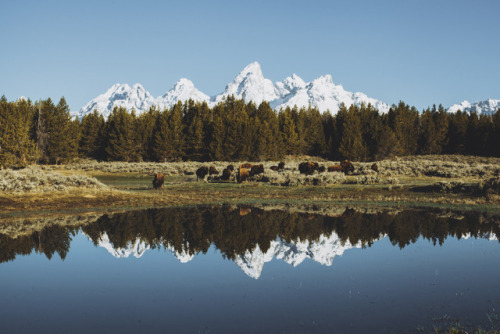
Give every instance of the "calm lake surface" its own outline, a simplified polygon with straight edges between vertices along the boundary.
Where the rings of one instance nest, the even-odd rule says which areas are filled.
[[[447,328],[458,321],[463,328],[500,329],[500,223],[497,216],[471,212],[463,213],[426,210],[362,213],[348,208],[334,217],[241,207],[194,207],[135,211],[87,218],[73,217],[66,222],[58,220],[38,231],[20,235],[0,234],[0,333],[329,333],[405,333],[428,332]]]

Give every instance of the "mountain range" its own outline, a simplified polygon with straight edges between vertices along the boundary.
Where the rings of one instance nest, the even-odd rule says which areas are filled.
[[[375,108],[384,113],[391,107],[385,103],[359,92],[348,92],[340,85],[335,85],[331,75],[324,75],[308,83],[295,74],[290,76],[279,82],[274,83],[270,80],[265,78],[257,61],[246,66],[225,89],[222,93],[210,97],[196,88],[192,81],[185,78],[180,79],[172,88],[163,95],[155,98],[138,83],[131,87],[127,84],[115,84],[104,93],[93,99],[80,109],[75,115],[79,118],[96,110],[107,118],[112,111],[114,107],[124,107],[128,110],[134,109],[139,114],[147,110],[152,106],[156,106],[162,109],[171,107],[179,101],[186,101],[190,99],[201,102],[207,102],[210,108],[222,101],[225,97],[233,95],[237,98],[244,99],[247,103],[252,101],[258,105],[264,101],[269,102],[272,108],[277,110],[288,107],[306,107],[310,105],[318,108],[321,112],[328,111],[335,115],[342,103],[348,106],[352,104],[358,105],[371,103]]]
[[[245,67],[226,87],[222,93],[214,96],[208,96],[196,88],[193,82],[185,78],[180,79],[175,85],[162,96],[154,97],[140,84],[136,84],[131,87],[127,84],[115,84],[104,93],[91,100],[77,112],[71,113],[76,117],[80,118],[96,110],[107,119],[114,107],[124,107],[128,110],[134,110],[139,114],[147,110],[152,106],[158,106],[161,110],[170,108],[178,102],[183,102],[190,99],[201,102],[207,102],[211,108],[228,96],[233,95],[248,102],[252,101],[258,105],[264,101],[269,102],[272,108],[276,110],[288,107],[317,107],[321,113],[327,111],[336,115],[342,102],[347,106],[353,104],[359,106],[363,103],[372,105],[382,113],[386,113],[391,108],[388,104],[359,92],[350,92],[344,89],[342,85],[336,85],[331,75],[324,75],[307,83],[295,74],[275,83],[264,77],[261,67],[258,62],[253,62]],[[452,112],[459,110],[469,112],[473,111],[490,115],[496,112],[500,106],[500,100],[489,99],[484,101],[473,103],[466,101],[451,106],[447,111]]]

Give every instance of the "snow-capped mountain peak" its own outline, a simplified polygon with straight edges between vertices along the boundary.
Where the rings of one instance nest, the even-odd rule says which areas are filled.
[[[139,112],[146,110],[155,102],[155,98],[150,93],[144,89],[142,85],[137,83],[131,87],[127,84],[116,83],[108,89],[105,93],[100,95],[85,105],[79,112],[78,117],[81,118],[85,115],[94,111],[97,110],[106,118],[110,115],[114,107],[123,107],[129,110],[133,109]]]
[[[264,101],[272,101],[278,98],[279,96],[274,85],[271,80],[264,78],[259,62],[253,62],[245,67],[235,78],[232,82],[227,85],[225,90],[222,94],[215,96],[212,100],[213,102],[218,103],[222,101],[225,97],[233,95],[237,98],[243,99],[247,102],[253,101],[257,105]]]
[[[202,102],[208,102],[211,98],[197,89],[194,84],[191,80],[185,78],[181,78],[172,88],[161,97],[157,98],[156,105],[162,109],[169,108],[174,105],[179,101],[183,102],[191,99],[195,101]]]
[[[500,100],[492,99],[487,99],[487,100],[476,102],[472,104],[466,100],[458,104],[453,105],[448,108],[448,112],[455,113],[459,110],[469,113],[471,112],[475,112],[479,114],[492,115],[496,113],[500,107]]]
[[[139,113],[146,111],[152,106],[157,106],[163,109],[171,107],[179,101],[183,102],[191,99],[202,102],[207,101],[211,107],[222,101],[228,96],[233,95],[239,99],[244,99],[247,103],[252,101],[257,105],[266,100],[275,109],[290,107],[306,107],[310,105],[317,108],[322,112],[329,110],[334,115],[342,102],[347,106],[354,104],[358,105],[370,103],[381,112],[385,114],[389,109],[389,105],[360,93],[354,93],[347,91],[340,85],[335,85],[331,75],[324,75],[308,83],[295,74],[294,74],[275,84],[270,80],[264,77],[261,66],[258,62],[253,62],[245,67],[224,90],[221,94],[210,97],[198,90],[190,80],[182,78],[167,92],[162,96],[154,99],[139,83],[131,87],[126,84],[115,84],[105,93],[92,100],[83,107],[78,114],[79,119],[96,109],[107,118],[115,106],[122,106],[129,110],[134,109]]]

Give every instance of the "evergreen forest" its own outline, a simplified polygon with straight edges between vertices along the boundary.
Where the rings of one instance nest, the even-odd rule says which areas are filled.
[[[500,109],[492,116],[461,112],[449,113],[440,105],[420,111],[402,102],[392,106],[388,113],[382,114],[371,105],[351,106],[342,105],[337,114],[321,113],[315,108],[288,108],[274,111],[266,101],[258,105],[230,97],[211,108],[207,104],[191,101],[179,102],[170,109],[160,110],[154,107],[140,114],[123,108],[115,108],[107,120],[96,111],[78,120],[71,117],[69,107],[64,97],[55,104],[50,98],[34,102],[24,99],[13,102],[3,96],[0,100],[0,168],[21,167],[31,164],[64,164],[76,158],[87,158],[102,161],[124,161],[128,162],[147,161],[163,162],[188,160],[197,161],[252,161],[277,160],[287,155],[310,155],[335,160],[371,161],[405,155],[444,154],[456,154],[500,157]]]

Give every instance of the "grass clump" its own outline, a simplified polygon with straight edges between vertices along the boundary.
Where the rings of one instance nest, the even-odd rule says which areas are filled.
[[[21,170],[0,170],[0,192],[12,192],[16,193],[33,192],[62,191],[71,188],[104,189],[102,188],[109,188],[94,178],[82,175],[70,175],[68,176],[57,173],[44,170],[37,166],[30,166]]]

